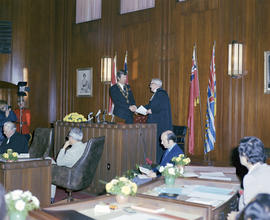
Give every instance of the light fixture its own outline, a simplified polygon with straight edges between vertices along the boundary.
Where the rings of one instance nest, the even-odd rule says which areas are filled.
[[[234,41],[228,45],[228,75],[229,75],[234,78],[238,78],[244,75],[243,66],[243,44],[236,41]]]
[[[112,65],[112,58],[108,57],[104,57],[102,58],[101,59],[101,82],[107,83],[111,81],[111,73],[112,69],[110,68],[112,68],[111,63]]]

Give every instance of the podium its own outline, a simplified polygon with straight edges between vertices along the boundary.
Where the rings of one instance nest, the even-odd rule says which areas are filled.
[[[50,192],[51,180],[51,160],[46,160],[35,158],[30,159],[22,159],[17,161],[11,162],[6,162],[0,161],[0,182],[4,187],[7,192],[12,191],[18,189],[25,191],[29,190],[31,193],[39,199],[41,207],[47,207],[50,203],[50,196],[51,190]]]
[[[72,127],[77,127],[81,128],[84,135],[83,142],[87,141],[93,137],[105,136],[105,140],[103,154],[100,161],[93,181],[87,191],[93,193],[99,193],[103,192],[105,188],[104,184],[101,184],[99,180],[102,180],[108,182],[116,176],[120,176],[129,169],[134,169],[136,164],[145,164],[145,158],[149,158],[150,160],[155,161],[156,155],[156,124],[105,124],[83,123],[77,123],[58,121],[54,124],[55,129],[54,150],[54,157],[56,157],[60,149],[65,142],[65,138]]]

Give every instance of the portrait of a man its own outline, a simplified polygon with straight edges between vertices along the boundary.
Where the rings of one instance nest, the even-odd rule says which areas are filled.
[[[79,68],[81,69],[77,69],[77,96],[92,96],[92,83],[93,79],[92,68]]]

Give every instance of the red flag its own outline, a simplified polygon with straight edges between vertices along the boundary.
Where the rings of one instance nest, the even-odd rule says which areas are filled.
[[[196,51],[196,47],[194,46],[193,50],[192,65],[190,81],[190,87],[189,106],[188,124],[189,132],[189,152],[190,154],[194,154],[194,106],[199,103],[199,90],[198,73],[197,68]]]
[[[113,68],[111,74],[111,86],[112,86],[117,83],[116,79],[117,67],[117,55],[114,56],[113,64]],[[114,104],[113,103],[111,98],[110,96],[109,103],[109,112],[108,110],[109,115],[113,115]]]

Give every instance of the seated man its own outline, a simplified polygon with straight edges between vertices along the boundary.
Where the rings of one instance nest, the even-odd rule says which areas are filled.
[[[244,191],[240,198],[239,203],[239,209],[240,211],[250,202],[254,199],[257,194],[262,193],[266,193],[270,194],[270,189],[269,185],[270,177],[268,174],[270,173],[270,166],[265,163],[266,157],[264,149],[264,146],[262,142],[259,138],[254,137],[245,137],[241,139],[238,149],[241,164],[248,168],[248,173],[244,177],[243,181],[243,185]],[[228,219],[234,219],[237,214],[236,212],[233,212],[228,215]]]
[[[16,131],[16,127],[15,123],[8,121],[9,122],[5,122],[4,125],[3,130],[6,137],[2,143],[0,147],[0,154],[6,153],[7,149],[11,149],[15,152],[20,153],[27,153],[28,151],[28,144],[26,139],[25,136],[17,132]]]
[[[172,163],[172,158],[175,157],[179,156],[179,154],[184,154],[180,147],[178,146],[176,142],[177,138],[175,134],[172,131],[168,130],[164,132],[163,132],[161,136],[161,144],[163,145],[166,150],[163,155],[161,161],[160,166],[166,166],[167,163]],[[157,168],[153,169],[153,170],[149,176],[151,177],[155,177],[158,172],[158,170]]]
[[[77,128],[72,128],[69,133],[68,138],[63,147],[60,151],[57,157],[56,164],[59,166],[73,167],[74,165],[81,157],[82,156],[86,146],[86,143],[82,143],[83,135],[81,129]],[[56,186],[52,184],[51,191],[51,199],[53,203],[53,201],[55,196]],[[55,164],[54,160],[52,163]],[[68,147],[71,145],[69,149]]]

